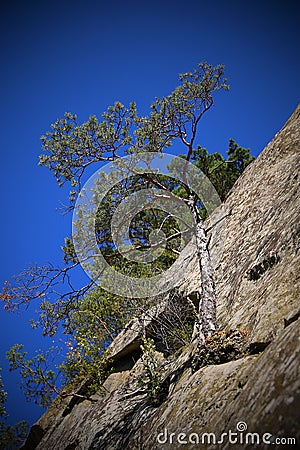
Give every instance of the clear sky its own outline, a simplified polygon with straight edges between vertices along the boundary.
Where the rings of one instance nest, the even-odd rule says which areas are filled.
[[[14,1],[2,0],[0,9],[1,57],[0,87],[1,109],[1,192],[1,283],[18,273],[29,263],[62,262],[60,247],[71,229],[71,217],[61,216],[57,210],[59,203],[67,200],[66,192],[58,188],[52,175],[47,169],[36,166],[41,152],[40,136],[48,130],[50,125],[66,111],[76,112],[81,122],[93,114],[98,115],[117,99],[126,104],[134,99],[142,113],[147,113],[149,104],[157,96],[167,95],[177,84],[178,73],[191,70],[203,59],[212,64],[224,63],[231,90],[216,96],[214,108],[205,117],[200,128],[198,143],[212,151],[226,152],[230,137],[257,155],[279,130],[300,101],[299,90],[300,65],[299,60],[299,5],[294,1],[219,1],[186,0],[180,2],[165,0],[140,1],[92,0]],[[0,363],[4,368],[2,375],[9,394],[8,407],[11,423],[24,418],[32,423],[40,416],[41,410],[32,404],[27,404],[19,392],[17,375],[8,373],[4,355],[11,345],[23,342],[30,353],[49,344],[37,331],[31,331],[28,321],[34,306],[24,315],[10,315],[0,309]]]

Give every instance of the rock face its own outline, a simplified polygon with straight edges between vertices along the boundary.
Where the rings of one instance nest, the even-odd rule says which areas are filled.
[[[300,446],[300,335],[299,330],[300,302],[299,284],[300,234],[299,215],[300,105],[282,129],[237,181],[224,205],[227,231],[222,256],[215,268],[218,303],[217,307],[219,326],[235,329],[239,327],[247,330],[249,354],[239,359],[218,365],[209,365],[193,372],[191,365],[196,346],[193,342],[178,355],[166,359],[157,352],[161,373],[160,402],[153,406],[137,380],[143,369],[138,352],[143,324],[133,321],[112,345],[112,355],[118,371],[110,375],[105,383],[107,396],[94,395],[91,400],[77,402],[72,399],[51,407],[34,426],[23,449],[51,450],[166,449],[192,448],[207,449],[238,449],[269,448],[280,448],[288,443]],[[182,296],[190,296],[199,289],[199,276],[193,243],[182,252],[178,267],[178,290]],[[221,247],[219,234],[213,229],[212,244],[216,249]]]

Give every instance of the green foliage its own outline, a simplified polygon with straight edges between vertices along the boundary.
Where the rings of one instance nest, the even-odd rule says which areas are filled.
[[[194,371],[202,367],[213,364],[222,364],[242,357],[247,354],[246,345],[247,332],[242,329],[237,329],[238,330],[220,331],[216,332],[215,334],[206,340],[205,346],[200,347],[198,352],[194,359],[193,364]]]
[[[96,116],[90,116],[89,120],[78,126],[76,114],[66,113],[64,119],[58,119],[51,127],[53,131],[46,132],[46,135],[41,137],[43,147],[48,154],[41,155],[40,160],[40,164],[50,168],[53,171],[59,185],[62,186],[66,181],[70,182],[73,189],[70,194],[72,200],[74,200],[74,189],[78,184],[85,167],[94,162],[98,162],[110,157],[110,153],[120,149],[123,146],[129,145],[131,141],[130,132],[136,113],[136,109],[133,102],[127,110],[120,102],[116,102],[102,115],[103,121],[99,122]]]
[[[235,175],[237,178],[254,159],[254,157],[250,155],[250,150],[242,147],[237,144],[233,139],[229,139],[229,148],[227,152],[228,156],[228,160],[234,162],[234,165],[231,166],[232,172],[236,174]]]
[[[65,237],[65,245],[61,247],[62,250],[64,254],[64,257],[63,257],[65,264],[67,264],[71,263],[75,264],[78,260],[75,250],[73,242],[71,238],[67,237],[66,239]]]
[[[98,246],[110,265],[120,272],[134,277],[150,277],[159,273],[169,267],[176,259],[180,242],[180,237],[171,240],[167,242],[165,250],[162,255],[157,258],[153,264],[147,263],[142,264],[128,260],[120,255],[119,251],[115,247],[111,231],[111,226],[113,215],[120,204],[125,197],[135,193],[139,190],[151,187],[151,184],[141,176],[136,175],[128,177],[114,186],[114,187],[99,204],[96,216],[95,231]],[[147,251],[150,246],[150,241],[149,237],[151,230],[155,229],[163,231],[168,238],[179,231],[176,220],[166,212],[150,206],[133,217],[129,225],[129,235],[131,244],[141,251]],[[170,180],[162,176],[156,176],[157,180],[168,188],[170,187]],[[82,231],[82,227],[79,219],[78,224],[78,228]],[[84,221],[86,222],[87,218],[85,214]]]
[[[3,389],[4,387],[2,378],[0,375],[0,450],[13,450],[19,447],[24,441],[28,433],[28,423],[25,421],[21,421],[14,425],[10,425],[6,424],[7,413],[5,407],[5,402],[7,397],[7,393]]]
[[[119,155],[136,153],[141,151],[160,152],[169,147],[175,139],[179,139],[191,151],[196,135],[198,123],[202,116],[213,104],[213,94],[222,89],[228,90],[227,81],[224,77],[224,66],[220,65],[214,67],[202,61],[193,72],[188,72],[180,75],[180,84],[169,96],[154,100],[151,106],[151,111],[148,117],[138,116],[135,103],[131,103],[128,108],[117,101],[103,113],[101,122],[94,116],[90,116],[88,120],[82,124],[78,124],[76,115],[68,112],[63,119],[59,119],[51,126],[52,130],[41,137],[44,153],[40,157],[40,164],[49,168],[53,173],[60,187],[66,182],[71,183],[70,199],[72,203],[75,199],[76,191],[80,190],[81,178],[87,167],[94,163],[113,161]]]
[[[28,423],[25,421],[21,421],[14,425],[7,425],[0,420],[0,450],[14,450],[20,447],[20,446],[25,440],[27,436],[28,432]]]
[[[100,288],[96,288],[88,293],[85,297],[78,301],[75,308],[71,311],[63,325],[64,332],[67,337],[66,342],[67,350],[64,362],[59,364],[57,373],[49,369],[48,365],[52,359],[52,365],[58,350],[53,348],[45,353],[39,352],[32,359],[27,359],[27,352],[23,350],[23,345],[17,344],[12,347],[6,355],[10,365],[10,370],[19,370],[22,378],[21,388],[28,400],[32,399],[42,407],[47,407],[51,403],[54,394],[61,395],[61,391],[57,386],[58,377],[63,380],[63,386],[68,386],[68,391],[75,390],[84,380],[88,380],[88,396],[100,389],[103,382],[107,377],[111,369],[108,362],[106,349],[112,340],[122,329],[132,313],[132,304],[127,300],[107,293]],[[51,314],[49,309],[50,319],[51,321]]]
[[[131,315],[132,305],[128,300],[115,296],[104,291],[99,287],[87,293],[87,296],[78,302],[77,308],[70,314],[68,324],[65,328],[65,333],[69,336],[66,343],[68,349],[65,361],[60,367],[67,385],[77,386],[85,379],[89,379],[89,391],[94,393],[98,389],[100,389],[103,382],[108,376],[110,369],[108,362],[106,349],[111,342],[123,328]]]
[[[162,379],[158,370],[158,362],[155,345],[153,339],[144,337],[141,347],[143,353],[141,358],[143,366],[143,373],[138,380],[141,386],[145,389],[148,399],[151,404],[155,405],[157,400],[157,396],[160,389]]]
[[[98,349],[88,348],[85,343],[78,349],[77,354],[72,347],[63,362],[59,367],[63,374],[64,380],[63,389],[60,394],[63,398],[65,391],[69,392],[75,392],[84,381],[86,385],[85,394],[87,398],[99,391],[104,395],[105,393],[102,387],[103,383],[112,371],[113,369],[109,361],[107,352],[99,353]]]
[[[250,150],[239,146],[233,139],[229,139],[229,148],[227,151],[227,159],[223,157],[223,155],[217,152],[210,154],[205,148],[198,146],[197,150],[193,150],[191,161],[199,168],[200,168],[209,179],[214,186],[221,200],[224,201],[235,182],[243,172],[248,165],[255,159],[250,153]]]
[[[82,345],[82,340],[86,340],[88,346],[98,348],[99,352],[102,352],[117,334],[121,331],[131,314],[132,305],[130,300],[109,293],[98,287],[92,290],[82,299],[77,303],[77,307],[70,313],[67,324],[64,326],[65,333],[76,339],[77,345]]]
[[[23,350],[24,345],[20,344],[15,344],[7,353],[7,359],[9,363],[10,371],[19,370],[21,375],[21,388],[24,393],[27,400],[33,399],[35,403],[40,405],[41,407],[45,408],[50,405],[53,395],[56,391],[55,385],[56,381],[56,375],[54,371],[47,366],[51,364],[49,360],[53,349],[51,349],[44,354],[42,353],[37,353],[32,359],[27,359],[27,352]]]

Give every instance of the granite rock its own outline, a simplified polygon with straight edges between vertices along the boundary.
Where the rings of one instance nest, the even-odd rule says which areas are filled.
[[[208,222],[207,227],[217,222],[222,224],[211,229],[211,250],[213,254],[218,303],[217,307],[219,328],[244,328],[247,332],[247,344],[251,354],[221,365],[209,365],[193,372],[192,364],[197,344],[193,342],[178,355],[173,355],[167,359],[157,352],[161,377],[161,395],[159,404],[153,405],[137,379],[143,370],[142,361],[135,352],[139,349],[141,333],[148,325],[147,320],[133,321],[111,346],[111,355],[118,368],[105,382],[106,396],[94,395],[90,400],[76,401],[67,398],[60,404],[54,403],[34,426],[23,449],[51,450],[168,449],[190,448],[209,449],[240,449],[269,448],[268,440],[279,439],[271,448],[282,448],[289,438],[296,439],[300,446],[300,342],[299,325],[300,307],[299,282],[300,234],[299,215],[300,105],[285,125],[254,162],[250,164],[234,186],[221,209],[215,212]],[[199,290],[199,269],[195,255],[195,247],[192,241],[182,253],[177,263],[177,277],[175,285],[183,297]],[[237,438],[238,444],[229,440]]]

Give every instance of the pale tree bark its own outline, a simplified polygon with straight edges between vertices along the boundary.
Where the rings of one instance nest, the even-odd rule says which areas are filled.
[[[195,338],[195,333],[199,339],[199,345],[204,344],[206,339],[214,334],[217,329],[216,312],[216,297],[214,277],[214,272],[210,257],[208,246],[208,241],[204,224],[194,200],[191,198],[189,204],[193,215],[197,253],[199,264],[201,287],[200,285],[199,300],[199,321],[195,324],[194,336]]]

